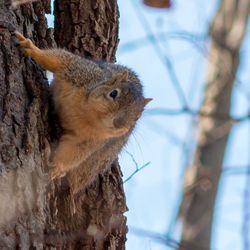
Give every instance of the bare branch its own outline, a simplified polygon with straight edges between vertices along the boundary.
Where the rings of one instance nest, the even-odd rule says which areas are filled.
[[[207,54],[207,53],[206,49],[201,45],[206,43],[208,39],[208,37],[206,34],[202,34],[190,33],[186,31],[182,30],[178,30],[180,31],[168,32],[161,32],[154,34],[148,34],[146,37],[138,38],[129,42],[125,43],[119,47],[119,52],[121,53],[125,53],[132,50],[135,50],[144,46],[146,46],[152,43],[152,39],[156,38],[158,43],[161,42],[166,42],[166,40],[171,39],[181,39],[181,40],[189,42],[191,44],[196,48],[203,54]]]
[[[130,230],[131,233],[140,237],[145,237],[150,238],[156,242],[169,246],[169,247],[178,248],[182,250],[191,250],[189,249],[196,250],[208,250],[210,249],[193,243],[187,242],[181,244],[176,240],[166,235],[148,230],[143,229],[131,226],[129,226]]]
[[[233,117],[228,114],[224,113],[217,112],[211,113],[204,110],[193,110],[189,108],[174,109],[160,108],[152,108],[154,109],[149,109],[144,112],[144,115],[152,116],[153,115],[162,115],[171,116],[186,115],[205,117],[212,117],[215,119],[222,121],[230,121],[235,122],[235,123],[248,121],[250,118],[250,113],[240,117]]]
[[[214,19],[210,30],[212,42],[209,54],[208,77],[207,75],[205,94],[201,110],[194,113],[199,115],[199,130],[196,150],[192,166],[188,171],[186,176],[187,178],[183,199],[181,206],[181,218],[183,222],[181,243],[190,242],[204,245],[209,248],[211,244],[212,221],[216,196],[221,174],[223,171],[223,165],[224,155],[229,136],[233,123],[238,122],[249,121],[250,113],[242,117],[233,118],[230,114],[232,93],[240,60],[239,51],[247,26],[250,7],[250,0],[243,1],[231,0],[222,0],[221,5]],[[192,114],[192,111],[187,111]]]
[[[156,54],[162,63],[165,67],[171,79],[171,82],[176,92],[176,94],[181,102],[182,102],[183,106],[188,107],[188,103],[186,99],[185,95],[174,68],[171,61],[169,57],[167,57],[161,49],[158,43],[157,38],[152,31],[150,26],[147,20],[140,9],[140,6],[138,9],[136,5],[137,4],[134,0],[130,0],[131,4],[135,7],[137,16],[145,30],[149,36],[151,41],[151,45],[152,45],[154,49]]]
[[[126,150],[125,152],[129,155],[133,162],[135,166],[135,168],[136,170],[128,177],[122,182],[125,183],[129,181],[131,179],[139,172],[149,165],[152,162],[148,162],[139,167],[138,163],[137,162],[132,154]]]
[[[146,163],[134,171],[129,177],[125,179],[123,183],[126,183],[127,182],[135,176],[133,175],[135,175],[140,171],[149,165],[151,162],[148,162]]]

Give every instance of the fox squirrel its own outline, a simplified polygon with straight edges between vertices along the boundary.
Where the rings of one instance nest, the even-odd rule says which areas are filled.
[[[137,120],[140,116],[146,104],[153,99],[143,97],[142,86],[138,78],[134,72],[123,66],[116,64],[105,62],[97,62],[85,59],[71,53],[62,49],[50,49],[42,50],[35,46],[30,39],[25,38],[20,32],[14,32],[19,42],[21,47],[26,55],[31,57],[40,65],[45,69],[51,71],[54,75],[54,79],[51,85],[52,92],[55,109],[58,115],[60,123],[63,129],[63,133],[55,149],[52,153],[50,164],[52,167],[49,174],[52,179],[63,176],[70,170],[74,169],[98,150],[103,148],[103,142],[111,138],[122,137],[127,134],[129,137]]]

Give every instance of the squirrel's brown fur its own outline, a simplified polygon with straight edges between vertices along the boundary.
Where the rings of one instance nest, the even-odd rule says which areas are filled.
[[[60,49],[54,49],[42,50],[38,48],[28,39],[18,32],[15,33],[26,55],[30,56],[45,69],[54,73],[54,80],[51,86],[52,90],[55,108],[64,131],[52,156],[51,164],[53,167],[50,172],[51,178],[59,177],[78,166],[97,152],[104,152],[106,147],[112,148],[112,139],[121,137],[124,142],[131,132],[134,126],[136,121],[140,116],[145,106],[151,99],[144,99],[142,91],[142,85],[134,72],[123,66],[105,62],[96,62],[82,58],[67,51]],[[90,173],[90,168],[84,175],[92,177],[100,173]],[[117,153],[115,149],[111,150]]]

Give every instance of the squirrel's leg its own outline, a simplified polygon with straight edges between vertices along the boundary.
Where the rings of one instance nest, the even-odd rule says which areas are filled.
[[[66,172],[73,168],[78,164],[80,164],[82,156],[81,158],[81,156],[83,152],[80,154],[79,150],[79,146],[74,141],[74,140],[67,136],[62,136],[54,153],[52,157],[52,162],[51,164],[53,168],[50,171],[51,180],[52,179],[59,177],[60,177],[66,174]]]
[[[42,50],[35,46],[31,40],[26,38],[20,33],[16,31],[15,34],[16,36],[19,41],[21,47],[23,48],[26,55],[31,57],[40,65],[45,69],[50,71],[54,73],[58,71],[63,67],[60,59],[57,55],[57,54],[52,52],[55,50]]]
[[[94,149],[93,145],[84,145],[83,143],[79,143],[75,137],[67,135],[63,135],[59,142],[59,143],[53,155],[52,156],[52,160],[51,164],[53,168],[50,171],[50,175],[51,179],[64,176],[68,171],[80,165],[80,163],[86,159],[94,150]]]

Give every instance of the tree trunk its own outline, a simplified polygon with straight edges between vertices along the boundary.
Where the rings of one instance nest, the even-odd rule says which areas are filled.
[[[52,141],[58,138],[60,132],[49,104],[48,82],[42,69],[30,59],[24,57],[20,50],[16,47],[13,31],[18,30],[33,39],[39,48],[50,47],[54,44],[53,32],[47,28],[45,13],[50,13],[50,1],[45,0],[23,5],[16,9],[12,8],[9,0],[0,0],[0,60],[1,64],[0,75],[0,174],[0,249],[121,249],[125,249],[126,219],[123,214],[126,210],[125,200],[120,169],[116,159],[120,144],[109,161],[104,162],[107,171],[97,176],[92,184],[86,188],[80,180],[76,189],[73,193],[70,189],[70,180],[64,179],[51,183],[46,174],[46,147],[47,141]],[[62,0],[55,2],[55,38],[57,45],[84,56],[114,61],[118,38],[118,12],[116,0],[78,0],[70,1]],[[100,159],[89,159],[88,164],[94,165]]]
[[[230,118],[230,103],[233,86],[239,62],[239,51],[241,43],[245,33],[250,7],[250,0],[241,1],[233,0],[222,0],[221,5],[214,19],[210,29],[212,42],[208,60],[208,74],[204,100],[201,110],[208,114],[208,117],[200,117],[197,147],[192,167],[188,170],[181,211],[183,223],[183,228],[180,249],[209,249],[210,243],[214,205],[226,146],[228,138],[233,122]]]

